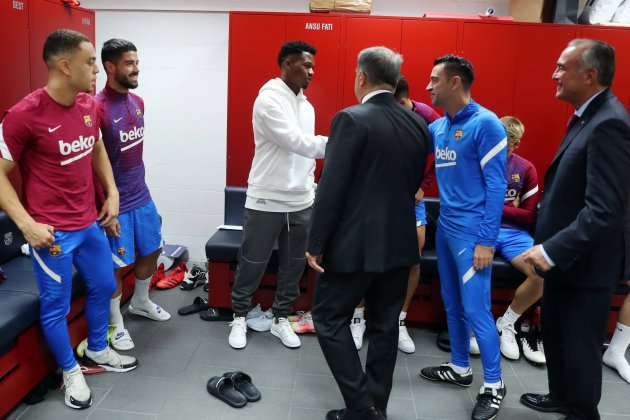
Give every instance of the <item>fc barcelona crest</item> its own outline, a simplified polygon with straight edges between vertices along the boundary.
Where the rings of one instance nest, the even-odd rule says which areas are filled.
[[[519,182],[520,180],[520,174],[516,173],[515,173],[511,175],[511,178],[513,182]]]
[[[464,133],[463,130],[459,129],[455,131],[454,140],[457,141],[461,139]]]
[[[92,122],[91,115],[84,115],[84,121],[86,126],[88,127],[92,127],[93,123]]]
[[[53,245],[49,247],[49,254],[54,257],[58,256],[62,253],[61,252],[62,249],[60,244],[53,244]]]
[[[117,248],[117,252],[120,256],[124,256],[125,252],[125,247],[119,247]]]
[[[139,109],[136,109],[136,113],[139,118],[142,118],[143,116],[141,109],[137,108]]]

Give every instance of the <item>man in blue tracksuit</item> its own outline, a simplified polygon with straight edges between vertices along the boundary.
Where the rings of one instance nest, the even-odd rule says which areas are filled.
[[[506,190],[506,131],[495,114],[471,100],[470,87],[475,77],[471,63],[460,57],[448,55],[435,60],[428,88],[433,105],[445,108],[446,115],[429,126],[434,149],[436,172],[441,201],[436,243],[442,295],[446,310],[448,327],[451,339],[452,362],[422,369],[420,375],[429,380],[450,382],[462,386],[469,386],[472,382],[472,373],[469,363],[469,333],[473,329],[479,344],[484,372],[484,380],[472,415],[472,419],[491,419],[496,416],[506,391],[500,373],[500,342],[491,311],[491,265],[499,229]]]

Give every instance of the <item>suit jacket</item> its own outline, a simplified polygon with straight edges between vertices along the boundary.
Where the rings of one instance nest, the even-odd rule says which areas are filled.
[[[393,268],[411,266],[419,263],[414,206],[414,196],[421,184],[429,148],[429,136],[426,124],[420,117],[399,104],[391,93],[379,93],[364,103],[338,112],[333,119],[321,177],[317,188],[308,247],[309,254],[323,255],[322,267],[327,271],[343,273],[358,272],[384,272]]]
[[[582,121],[574,124],[565,137],[545,176],[545,188],[537,222],[535,239],[537,243],[542,243],[545,251],[557,266],[544,275],[546,279],[559,280],[578,287],[610,287],[621,279],[625,257],[623,220],[630,194],[630,118],[624,107],[607,88],[589,104],[582,116]]]

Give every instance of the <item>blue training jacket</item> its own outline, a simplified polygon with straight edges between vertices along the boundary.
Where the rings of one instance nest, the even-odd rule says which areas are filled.
[[[485,246],[494,246],[498,235],[507,185],[506,180],[507,143],[506,130],[495,114],[471,100],[471,102],[459,111],[452,119],[448,114],[429,125],[435,156],[436,175],[440,194],[440,210],[439,225],[446,234],[465,240],[470,240]]]

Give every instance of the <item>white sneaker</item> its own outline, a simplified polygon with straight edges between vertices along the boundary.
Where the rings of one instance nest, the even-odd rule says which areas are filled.
[[[361,318],[353,318],[350,324],[350,328],[352,336],[355,346],[357,350],[361,349],[363,340],[363,336],[366,329],[366,323],[365,319]]]
[[[281,340],[284,345],[290,348],[296,348],[301,346],[301,342],[299,338],[295,333],[291,327],[289,322],[286,318],[280,317],[282,318],[274,318],[271,327],[271,334],[277,337]]]
[[[109,342],[115,350],[122,351],[127,351],[133,349],[135,346],[133,341],[127,329],[118,330],[114,327],[109,326],[111,330],[113,328]]]
[[[237,349],[241,349],[245,347],[247,343],[246,333],[247,331],[247,325],[245,317],[238,317],[234,316],[234,320],[229,323],[231,330],[228,341],[231,347]]]
[[[398,345],[398,349],[405,353],[411,354],[415,352],[415,345],[413,341],[409,335],[403,319],[399,320],[399,332]]]
[[[500,328],[499,326],[503,317],[498,318],[496,323],[497,327],[500,337],[500,350],[504,357],[513,360],[518,360],[520,356],[520,352],[516,340],[516,332],[513,324],[508,324]]]
[[[538,366],[546,364],[546,359],[542,347],[542,342],[538,336],[531,332],[519,338],[522,348],[525,359],[533,364]]]
[[[480,351],[478,343],[474,334],[471,331],[470,341],[470,345],[469,354],[474,355],[479,355]]]
[[[88,348],[85,350],[84,359],[86,365],[92,365],[102,367],[107,371],[116,372],[126,372],[134,369],[139,365],[136,357],[120,355],[111,348],[107,346],[104,350],[97,352],[92,351]]]
[[[264,312],[259,311],[259,315],[255,317],[249,317],[249,313],[247,314],[246,319],[247,326],[253,330],[260,332],[265,332],[270,330],[272,324],[273,314],[271,308]]]
[[[62,389],[64,390],[65,398],[65,404],[70,407],[76,409],[84,409],[89,407],[92,403],[92,399],[91,392],[84,378],[84,376],[79,365],[68,371],[63,371],[63,382]]]

